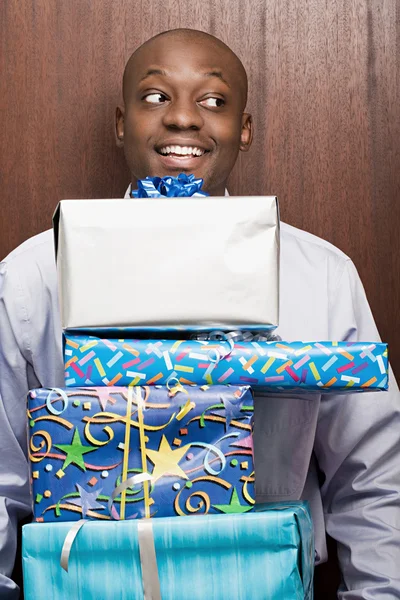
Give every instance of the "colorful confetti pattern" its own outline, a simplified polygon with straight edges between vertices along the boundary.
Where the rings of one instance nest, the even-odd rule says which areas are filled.
[[[344,393],[349,392],[386,390],[388,386],[388,356],[387,345],[383,343],[355,342],[237,342],[231,352],[228,343],[187,340],[158,340],[104,339],[89,335],[73,335],[66,332],[64,340],[65,382],[67,387],[84,386],[109,386],[122,385],[126,386],[166,384],[179,382],[188,385],[220,384],[247,385],[266,391],[298,391],[302,390],[321,393]]]
[[[111,387],[75,389],[38,389],[30,392],[28,398],[29,448],[35,521],[73,521],[82,518],[109,520],[215,513],[246,513],[254,506],[254,476],[252,435],[253,413],[253,398],[249,386],[184,387],[180,383],[169,390],[165,387]],[[117,496],[109,511],[109,499],[116,487],[129,478],[147,472],[149,480],[136,482]]]

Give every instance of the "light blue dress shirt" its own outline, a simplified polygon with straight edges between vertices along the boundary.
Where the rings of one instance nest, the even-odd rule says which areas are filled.
[[[261,503],[302,498],[310,501],[315,526],[317,561],[326,560],[325,529],[337,542],[343,581],[339,594],[342,600],[392,600],[400,597],[400,394],[391,372],[389,392],[342,395],[257,396],[255,402],[255,457],[257,498]],[[0,264],[0,600],[17,600],[19,591],[10,578],[15,556],[17,520],[30,514],[31,504],[27,459],[26,396],[30,388],[64,386],[61,333],[52,232],[47,231],[23,243]],[[323,240],[282,223],[281,232],[281,290],[279,335],[285,340],[322,340],[377,341],[379,337],[359,278],[353,263],[342,252]],[[321,487],[317,478],[317,464],[322,475]]]

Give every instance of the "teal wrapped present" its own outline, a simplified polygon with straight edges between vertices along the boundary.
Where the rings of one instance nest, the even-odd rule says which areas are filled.
[[[152,585],[156,585],[158,570],[159,594],[153,589],[149,597],[169,600],[312,600],[313,594],[312,587],[314,550],[311,521],[306,504],[294,503],[260,505],[257,512],[242,514],[204,515],[191,519],[183,517],[169,517],[142,521],[86,522],[75,539],[70,553],[68,573],[60,567],[61,550],[72,523],[32,523],[23,527],[23,560],[25,600],[64,600],[72,598],[79,600],[144,600],[143,586],[149,576]],[[143,540],[137,530],[144,524],[151,527],[154,541],[155,565],[148,561],[148,554],[141,552]]]

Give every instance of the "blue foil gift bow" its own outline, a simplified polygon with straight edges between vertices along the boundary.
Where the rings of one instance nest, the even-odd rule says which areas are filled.
[[[187,175],[181,172],[178,177],[166,176],[162,178],[158,177],[148,177],[137,181],[137,190],[131,190],[130,195],[133,198],[147,198],[170,197],[204,197],[210,195],[201,190],[203,183],[203,179],[197,178],[193,175]]]

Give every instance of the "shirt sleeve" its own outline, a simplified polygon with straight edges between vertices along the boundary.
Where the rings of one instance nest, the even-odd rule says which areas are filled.
[[[29,340],[27,336],[27,319],[24,311],[23,296],[17,273],[10,276],[6,263],[0,263],[0,457],[0,599],[5,600],[16,600],[19,596],[19,587],[10,579],[15,559],[18,521],[31,513],[31,502],[27,458],[26,398],[29,387],[29,374],[32,369],[29,359]]]
[[[380,600],[400,598],[400,394],[392,372],[389,372],[389,392],[372,392],[349,395],[326,395],[322,397],[315,443],[315,453],[324,478],[321,490],[327,532],[337,541],[338,555],[343,580],[337,597],[343,600]],[[347,260],[337,284],[335,293],[332,297],[329,314],[330,340],[375,341],[380,340],[360,279],[352,262]]]

